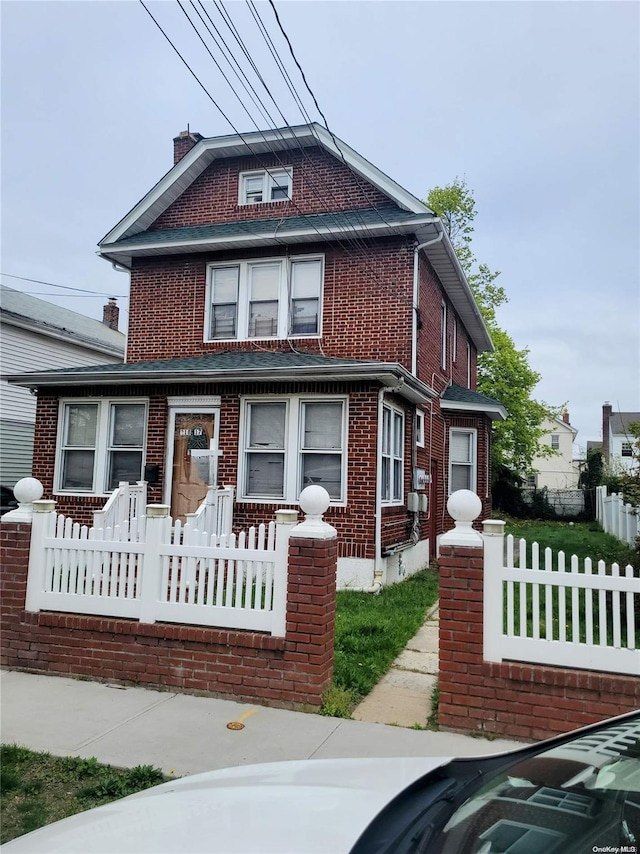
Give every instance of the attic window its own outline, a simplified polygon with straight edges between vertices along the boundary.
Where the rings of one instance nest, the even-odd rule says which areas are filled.
[[[291,198],[292,190],[292,168],[272,169],[241,173],[239,184],[239,205],[245,205],[272,202],[283,201]]]

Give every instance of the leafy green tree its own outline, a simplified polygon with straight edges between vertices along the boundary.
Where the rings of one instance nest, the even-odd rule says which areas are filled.
[[[501,402],[508,411],[508,420],[495,424],[492,451],[492,468],[494,473],[503,465],[521,474],[529,472],[535,456],[552,452],[538,444],[545,432],[541,424],[548,417],[556,417],[561,410],[536,401],[531,395],[541,376],[529,366],[527,348],[517,349],[513,340],[498,324],[495,311],[508,300],[505,290],[497,281],[500,273],[477,261],[472,251],[473,223],[476,215],[475,200],[464,179],[456,178],[452,184],[434,188],[429,192],[426,203],[442,220],[475,296],[495,347],[494,352],[478,354],[478,391]]]

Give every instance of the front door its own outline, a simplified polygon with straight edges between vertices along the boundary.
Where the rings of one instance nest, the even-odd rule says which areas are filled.
[[[217,483],[217,446],[219,409],[185,411],[173,410],[171,414],[170,435],[171,460],[170,464],[171,478],[170,493],[171,515],[174,519],[179,518],[184,521],[185,514],[195,512],[205,497],[209,486]]]

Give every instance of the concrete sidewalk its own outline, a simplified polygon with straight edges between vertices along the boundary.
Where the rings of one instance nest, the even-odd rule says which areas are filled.
[[[1,671],[1,742],[17,743],[35,750],[45,750],[57,755],[95,756],[99,761],[124,767],[150,763],[168,774],[185,775],[232,766],[283,760],[358,757],[482,755],[512,749],[520,744],[501,740],[494,741],[441,732],[421,731],[375,723],[341,719],[201,697],[57,677]],[[244,723],[242,729],[228,729],[228,723]]]

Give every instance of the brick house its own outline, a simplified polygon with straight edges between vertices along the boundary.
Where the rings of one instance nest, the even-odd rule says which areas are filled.
[[[441,221],[421,202],[353,150],[316,124],[275,131],[209,138],[183,131],[174,141],[174,166],[99,243],[99,255],[131,272],[130,315],[125,364],[41,372],[14,377],[12,382],[37,389],[38,407],[34,472],[63,513],[87,522],[119,481],[147,478],[150,501],[170,504],[174,518],[195,510],[210,484],[235,485],[234,528],[271,518],[276,509],[296,506],[300,490],[310,482],[325,485],[333,501],[326,518],[339,532],[338,586],[371,586],[376,579],[388,584],[424,565],[434,553],[435,537],[444,529],[446,494],[463,486],[479,493],[486,516],[490,509],[489,451],[492,420],[506,418],[504,407],[476,392],[476,356],[493,345]]]

